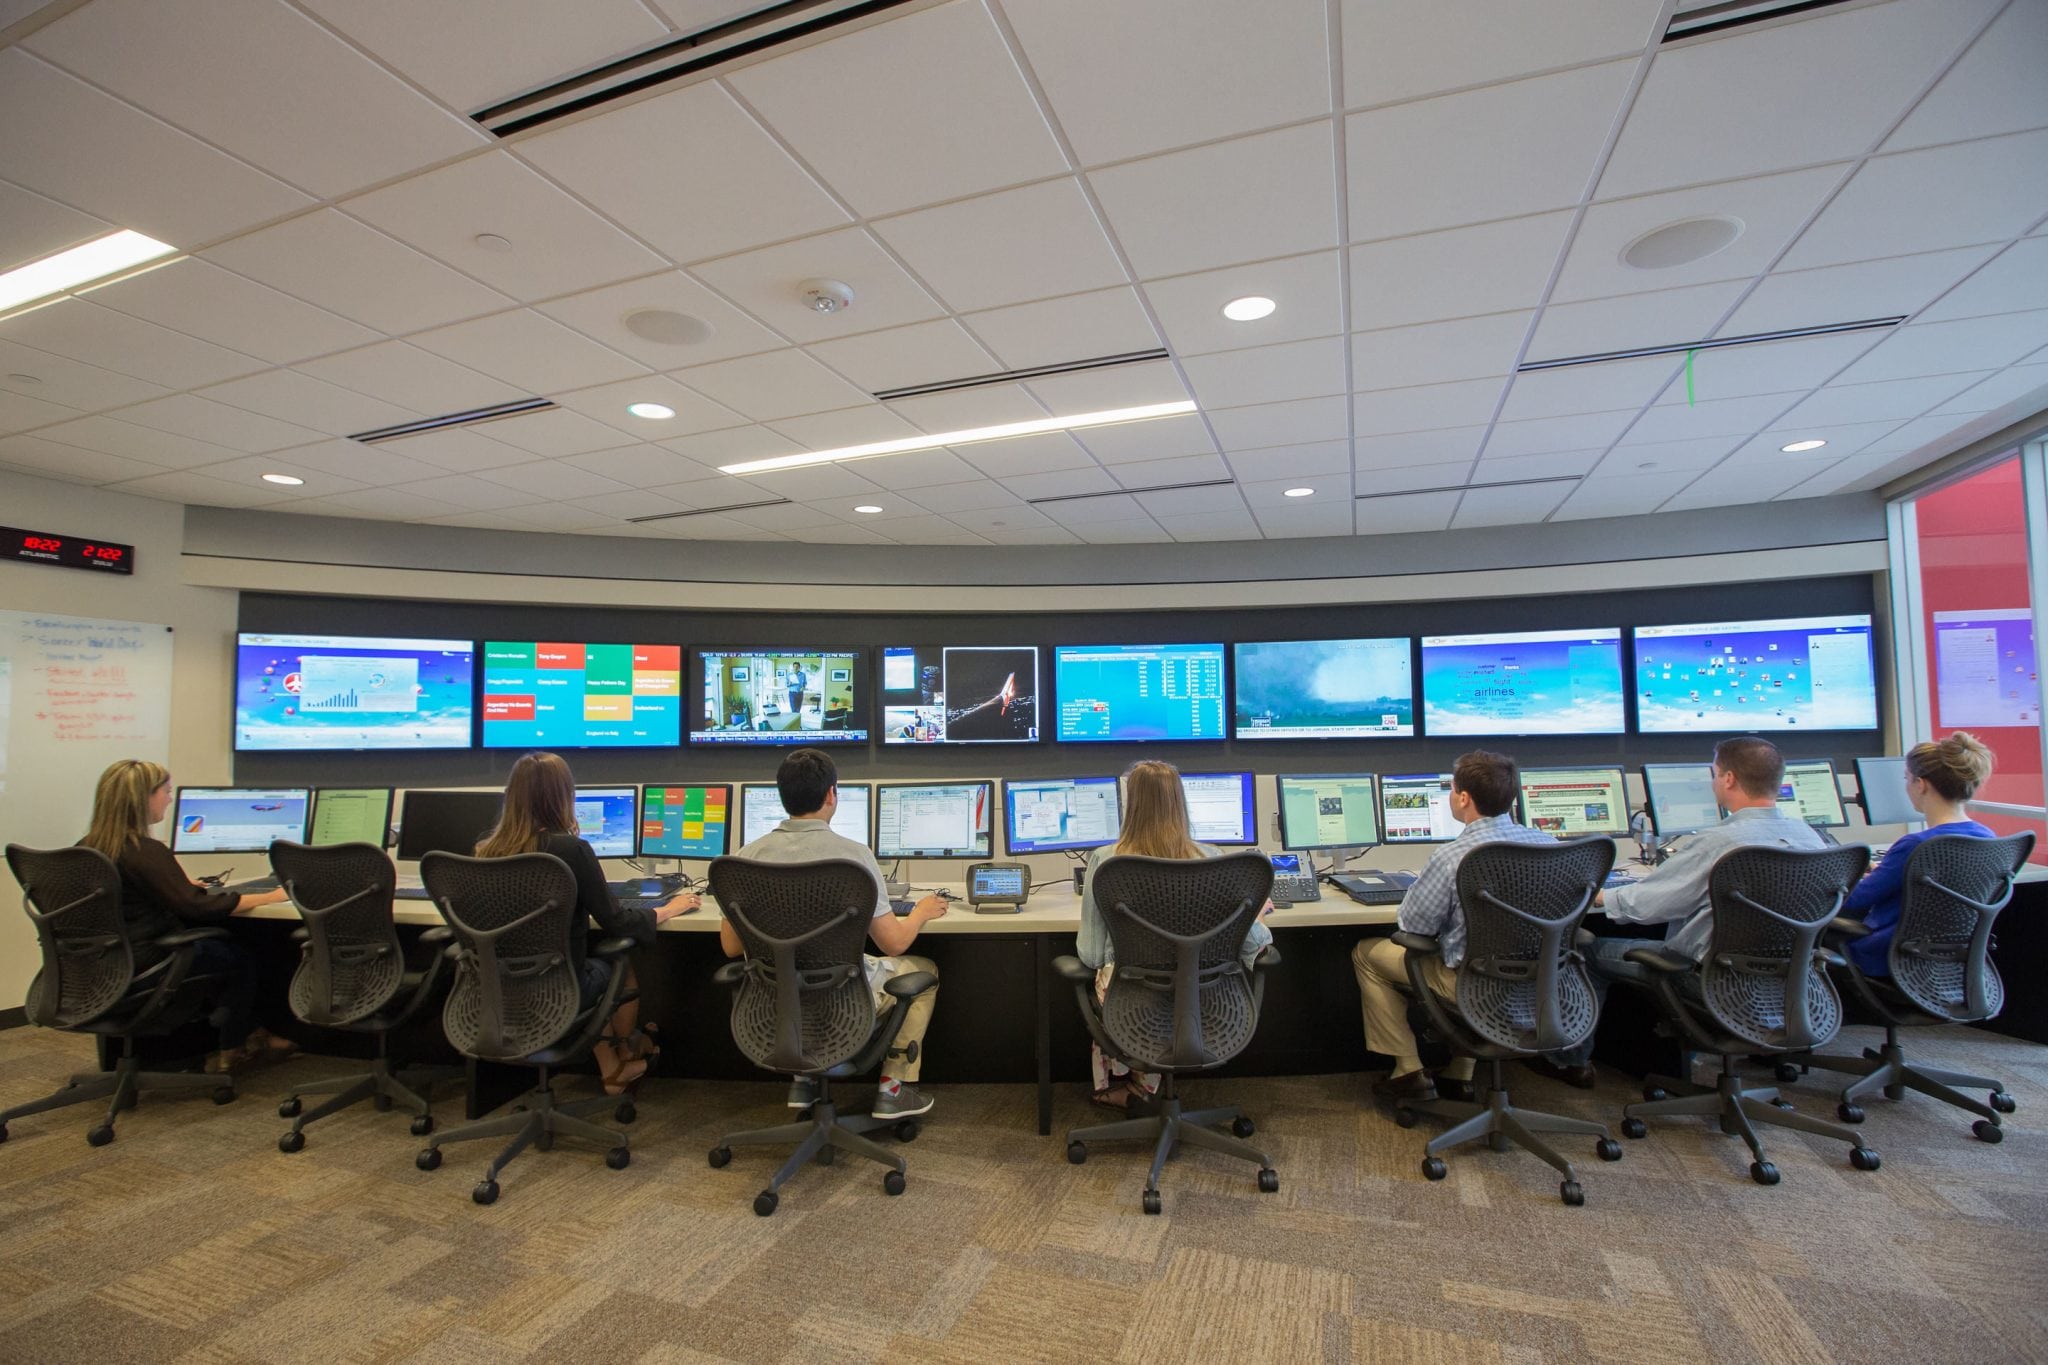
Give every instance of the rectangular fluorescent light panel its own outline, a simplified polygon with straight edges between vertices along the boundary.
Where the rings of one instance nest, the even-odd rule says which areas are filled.
[[[60,294],[115,275],[175,253],[178,249],[131,230],[123,230],[0,274],[0,314],[29,302]]]
[[[742,475],[1006,439],[1045,432],[1071,430],[1140,421],[1195,412],[1194,401],[1182,401],[1039,419],[748,461],[720,467],[720,473]]]

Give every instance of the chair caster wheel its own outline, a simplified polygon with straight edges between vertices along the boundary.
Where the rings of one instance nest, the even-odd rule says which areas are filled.
[[[416,1156],[415,1165],[420,1171],[432,1171],[438,1169],[442,1163],[442,1154],[439,1148],[430,1147],[420,1151]]]
[[[1645,1086],[1642,1091],[1642,1095],[1645,1102],[1657,1102],[1669,1098],[1668,1092],[1661,1087],[1653,1086]]]
[[[892,1196],[897,1196],[903,1193],[906,1187],[906,1176],[901,1172],[892,1170],[885,1173],[883,1179],[883,1188],[886,1194]]]
[[[1632,1139],[1640,1139],[1645,1137],[1647,1133],[1647,1126],[1643,1120],[1635,1117],[1627,1117],[1621,1122],[1620,1129],[1624,1137]]]
[[[2002,1114],[2010,1114],[2016,1112],[2017,1105],[2013,1096],[2003,1090],[1990,1093],[1988,1100],[1990,1107],[1995,1111]]]
[[[1780,1179],[1780,1173],[1774,1165],[1768,1162],[1753,1161],[1750,1168],[1751,1177],[1758,1184],[1768,1186],[1776,1185]]]
[[[1162,1210],[1162,1202],[1160,1194],[1156,1189],[1147,1189],[1142,1194],[1141,1201],[1143,1212],[1148,1215],[1159,1215]]]
[[[1560,1193],[1562,1201],[1565,1205],[1573,1207],[1583,1206],[1585,1199],[1584,1193],[1581,1185],[1575,1181],[1568,1180],[1560,1183]]]
[[[1844,1123],[1854,1125],[1859,1125],[1865,1121],[1866,1115],[1861,1106],[1846,1102],[1838,1104],[1837,1111],[1838,1118]]]
[[[90,1145],[96,1147],[102,1147],[112,1142],[115,1135],[113,1127],[109,1124],[101,1124],[90,1129],[87,1134],[87,1140]]]
[[[1601,1160],[1611,1162],[1620,1160],[1623,1155],[1623,1150],[1620,1144],[1611,1138],[1600,1138],[1596,1144],[1596,1154]]]
[[[7,1127],[4,1123],[0,1123],[0,1143],[4,1143],[7,1138]]]
[[[1775,1079],[1781,1083],[1789,1084],[1797,1081],[1801,1075],[1801,1069],[1795,1064],[1784,1062],[1780,1062],[1775,1065],[1774,1070]]]
[[[431,1134],[435,1125],[434,1120],[431,1115],[417,1115],[410,1122],[410,1133],[415,1136],[425,1136]]]
[[[284,1153],[294,1153],[303,1149],[305,1145],[305,1138],[303,1132],[294,1130],[281,1135],[277,1142],[278,1150]]]
[[[765,1190],[757,1194],[753,1202],[753,1211],[760,1217],[768,1217],[774,1213],[779,1203],[779,1196],[773,1190]]]
[[[2003,1131],[2001,1126],[1993,1120],[1979,1119],[1972,1126],[1972,1131],[1978,1139],[1987,1143],[1996,1144],[2003,1141]]]
[[[212,1102],[218,1106],[233,1102],[237,1097],[237,1090],[231,1085],[222,1085],[214,1089],[211,1094]],[[129,1107],[133,1107],[132,1100]]]
[[[1259,1171],[1257,1179],[1259,1190],[1264,1193],[1274,1193],[1278,1191],[1279,1185],[1279,1178],[1276,1170],[1272,1168],[1264,1168]]]
[[[1773,1106],[1781,1110],[1792,1110],[1794,1107],[1791,1102],[1780,1097],[1769,1101]]]
[[[905,1119],[899,1121],[894,1127],[894,1134],[899,1141],[906,1142],[914,1141],[919,1135],[921,1131],[921,1125],[914,1119]]]
[[[495,1202],[500,1192],[500,1187],[496,1181],[486,1179],[473,1187],[471,1196],[474,1202],[479,1205],[489,1205]]]
[[[614,1111],[615,1121],[621,1124],[631,1124],[637,1120],[637,1110],[634,1103],[629,1099],[621,1102]]]
[[[1233,1134],[1239,1139],[1247,1139],[1253,1136],[1256,1130],[1254,1122],[1246,1117],[1240,1116],[1232,1121],[1231,1129]]]
[[[1447,1165],[1440,1157],[1431,1156],[1425,1158],[1421,1165],[1422,1172],[1427,1180],[1434,1181],[1442,1181],[1447,1175]]]
[[[1088,1155],[1086,1144],[1080,1141],[1074,1141],[1069,1143],[1066,1149],[1066,1155],[1069,1162],[1076,1165],[1084,1164]]]
[[[732,1158],[732,1153],[729,1147],[720,1146],[710,1149],[707,1156],[708,1164],[715,1169],[724,1167],[729,1164]]]
[[[278,1118],[289,1119],[297,1117],[302,1111],[302,1104],[298,1096],[292,1096],[280,1103],[277,1108]]]
[[[815,1163],[824,1166],[830,1166],[834,1164],[836,1157],[835,1150],[828,1146],[820,1149],[814,1158]]]
[[[1419,1119],[1415,1111],[1405,1108],[1397,1108],[1394,1112],[1395,1121],[1399,1127],[1406,1129],[1413,1128]]]
[[[607,1167],[613,1170],[622,1170],[627,1168],[631,1161],[631,1153],[627,1146],[622,1145],[611,1148],[607,1151],[605,1159]]]
[[[393,1100],[391,1096],[379,1093],[372,1097],[373,1105],[377,1112],[387,1112],[392,1108]]]
[[[1851,1150],[1850,1161],[1853,1168],[1865,1171],[1874,1171],[1879,1169],[1881,1162],[1879,1154],[1873,1149],[1859,1146]]]

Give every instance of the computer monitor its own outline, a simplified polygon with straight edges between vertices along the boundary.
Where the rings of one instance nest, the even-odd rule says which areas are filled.
[[[1255,845],[1258,841],[1254,780],[1251,771],[1209,773],[1182,773],[1181,778],[1189,819],[1191,837],[1201,843],[1228,845]]]
[[[1527,768],[1520,771],[1520,795],[1525,825],[1566,839],[1589,835],[1623,836],[1629,832],[1629,810],[1624,772],[1617,766]]]
[[[1778,801],[1779,810],[1819,827],[1845,827],[1848,822],[1835,773],[1830,759],[1787,760]]]
[[[496,790],[407,789],[400,812],[397,858],[402,861],[417,860],[430,850],[472,856],[478,844],[497,823],[502,805],[503,792]]]
[[[561,749],[675,746],[681,742],[682,679],[680,646],[655,644],[485,641],[481,702],[483,748]]]
[[[578,786],[575,793],[575,812],[579,835],[600,858],[629,858],[636,854],[638,829],[637,786],[614,787]]]
[[[1400,775],[1382,775],[1379,780],[1381,816],[1385,844],[1443,842],[1453,839],[1464,828],[1449,809],[1452,776],[1449,772]]]
[[[649,784],[642,788],[639,849],[641,857],[711,859],[730,852],[732,788],[726,784]]]
[[[1117,776],[1085,776],[1006,780],[1004,786],[1006,813],[1006,848],[1011,855],[1090,849],[1116,843],[1120,833],[1120,794]]]
[[[1224,646],[1219,644],[1113,645],[1055,646],[1055,678],[1058,708],[1057,739],[1063,742],[1220,741],[1225,738]]]
[[[692,650],[693,706],[688,739],[691,744],[802,745],[864,744],[868,739],[863,650],[789,647],[781,648]]]
[[[1717,798],[1710,763],[1673,763],[1668,764],[1646,764],[1642,769],[1651,820],[1659,836],[1669,838],[1703,829],[1718,823],[1723,817]]]
[[[1242,643],[1233,645],[1233,737],[1240,740],[1412,737],[1415,732],[1410,639],[1405,637]]]
[[[307,788],[216,788],[184,787],[177,790],[171,847],[174,853],[225,853],[266,852],[274,840],[305,841],[311,795]]]
[[[1993,727],[2035,727],[2040,723],[2042,698],[2031,607],[2017,607],[1933,613],[1935,656],[1934,699],[1938,726],[1943,729]]]
[[[305,634],[240,633],[237,638],[233,748],[237,751],[277,751],[468,748],[472,744],[474,641]]]
[[[361,842],[383,848],[389,844],[393,790],[387,787],[371,789],[318,788],[315,792],[307,843],[317,846]]]
[[[1905,793],[1906,763],[1902,756],[1885,757],[1859,757],[1854,760],[1860,795],[1867,823],[1871,825],[1911,825],[1923,823],[1925,818],[1909,801]]]
[[[1634,629],[1634,674],[1639,730],[1644,733],[1875,729],[1878,721],[1870,615],[1860,614],[1679,625],[1639,626]]]
[[[1041,738],[1040,648],[1034,646],[884,646],[880,652],[881,735],[884,745],[1030,743]]]
[[[740,788],[741,842],[743,846],[764,836],[789,816],[783,808],[777,784],[771,783],[743,783]],[[830,826],[834,832],[863,845],[871,845],[871,784],[842,782],[837,785],[838,805]]]
[[[1276,777],[1281,843],[1286,850],[1303,851],[1369,847],[1380,843],[1377,797],[1373,773],[1282,775]]]
[[[1421,643],[1425,732],[1432,737],[1456,736],[1623,733],[1624,721],[1620,632],[1618,628],[1424,636]]]
[[[993,856],[993,782],[987,780],[920,784],[881,783],[876,786],[875,851],[879,859],[918,858],[965,858],[986,859]]]

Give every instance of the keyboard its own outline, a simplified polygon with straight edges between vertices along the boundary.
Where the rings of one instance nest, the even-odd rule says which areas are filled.
[[[1398,905],[1414,881],[1413,874],[1397,872],[1368,872],[1364,873],[1335,873],[1329,879],[1357,903],[1370,906]]]
[[[617,897],[618,902],[622,908],[629,910],[646,910],[651,911],[664,904],[671,898],[667,896],[654,896],[635,895]]]
[[[277,889],[280,884],[278,877],[271,875],[225,884],[220,889],[239,895],[261,894]]]
[[[423,885],[400,885],[395,888],[394,895],[396,899],[409,900],[430,900],[429,893]]]

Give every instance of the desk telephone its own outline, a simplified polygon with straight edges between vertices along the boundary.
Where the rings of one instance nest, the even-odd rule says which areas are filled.
[[[1321,900],[1320,893],[1312,863],[1305,870],[1303,855],[1296,853],[1276,853],[1268,855],[1275,871],[1270,895],[1276,906]]]

